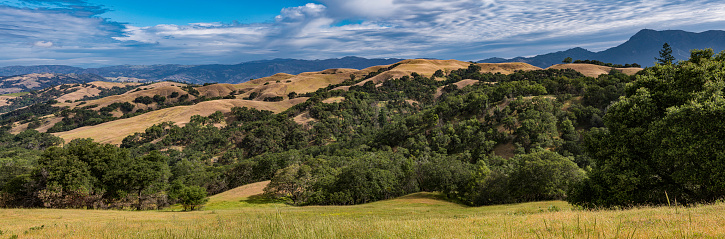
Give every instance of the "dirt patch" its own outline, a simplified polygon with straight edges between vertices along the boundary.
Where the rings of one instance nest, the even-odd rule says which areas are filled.
[[[310,116],[308,111],[305,111],[305,112],[293,118],[293,121],[297,123],[298,124],[305,126],[310,124],[311,123],[316,122],[316,120]]]
[[[494,147],[494,154],[498,156],[500,156],[507,159],[514,157],[515,153],[515,147],[513,143],[509,142],[504,144],[499,144]]]
[[[330,97],[332,98],[328,98],[322,101],[324,103],[329,103],[327,104],[333,103],[337,103],[341,102],[345,100],[345,97]]]

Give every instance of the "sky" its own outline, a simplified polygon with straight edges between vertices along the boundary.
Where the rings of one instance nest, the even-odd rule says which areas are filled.
[[[530,56],[580,47],[594,51],[600,51],[621,44],[641,29],[701,31],[725,29],[725,0],[643,0],[637,1],[609,0],[586,1],[580,0],[434,0],[264,0],[260,1],[232,0],[208,0],[204,1],[174,0],[0,0],[0,66],[25,65],[66,65],[89,67],[127,64],[138,65],[163,64],[235,64],[247,61],[281,58],[308,59],[322,59],[355,56],[371,58],[430,58],[475,61],[493,57]]]

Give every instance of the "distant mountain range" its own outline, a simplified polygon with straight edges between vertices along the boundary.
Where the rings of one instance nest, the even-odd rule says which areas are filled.
[[[36,73],[74,74],[78,75],[89,74],[112,78],[136,78],[151,81],[159,81],[170,80],[197,83],[215,82],[220,83],[239,83],[254,79],[273,75],[279,73],[298,74],[304,72],[320,71],[333,68],[343,68],[362,69],[372,66],[393,64],[404,59],[369,59],[357,57],[345,57],[332,59],[318,60],[279,59],[255,61],[232,65],[215,64],[211,65],[125,65],[96,68],[81,68],[69,66],[57,65],[27,66],[12,66],[0,68],[0,76],[15,76]]]
[[[0,94],[16,93],[42,89],[62,84],[83,83],[97,81],[105,81],[105,78],[94,74],[77,74],[73,73],[69,74],[41,73],[33,73],[16,76],[4,77],[0,77]]]
[[[637,63],[643,66],[652,66],[655,62],[655,57],[659,57],[659,53],[664,43],[668,43],[671,47],[673,51],[672,55],[679,60],[685,60],[689,58],[691,49],[701,49],[710,48],[714,49],[716,53],[725,50],[725,31],[713,30],[700,33],[696,33],[677,30],[656,31],[654,30],[644,29],[637,33],[624,43],[618,46],[599,52],[592,52],[582,48],[578,47],[563,51],[545,54],[532,57],[518,57],[510,59],[496,58],[491,58],[479,61],[481,63],[523,62],[536,66],[546,68],[553,65],[561,63],[566,57],[570,57],[576,60],[596,60],[608,63],[622,64],[633,63]]]

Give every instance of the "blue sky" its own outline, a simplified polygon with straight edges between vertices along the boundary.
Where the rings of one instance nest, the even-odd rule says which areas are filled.
[[[663,1],[659,0],[624,1],[620,0],[585,1],[581,0],[510,0],[327,0],[307,1],[299,0],[229,1],[212,0],[202,1],[178,0],[0,0],[0,66],[56,64],[88,67],[123,64],[230,64],[253,60],[280,58],[317,59],[351,56],[374,58],[427,58],[477,60],[493,57],[528,56],[579,47],[597,51],[618,45],[643,28],[659,30],[678,29],[696,32],[725,29],[725,2],[718,0]]]

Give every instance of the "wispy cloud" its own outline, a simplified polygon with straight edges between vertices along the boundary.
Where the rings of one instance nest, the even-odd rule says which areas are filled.
[[[493,56],[509,57],[544,53],[579,46],[597,50],[615,45],[642,28],[659,29],[677,29],[681,27],[725,23],[725,2],[710,0],[678,1],[648,0],[633,1],[613,0],[602,1],[564,0],[539,1],[529,0],[505,1],[485,0],[322,0],[297,7],[282,9],[276,18],[268,22],[248,24],[209,22],[184,25],[160,25],[144,27],[123,24],[99,17],[107,8],[80,0],[23,0],[24,6],[0,6],[0,50],[8,48],[20,48],[25,50],[0,56],[0,64],[6,65],[16,59],[19,64],[26,64],[27,59],[54,59],[57,64],[143,64],[166,63],[196,64],[207,63],[234,63],[240,61],[281,57],[313,59],[354,55],[368,57],[426,57],[476,60]]]

